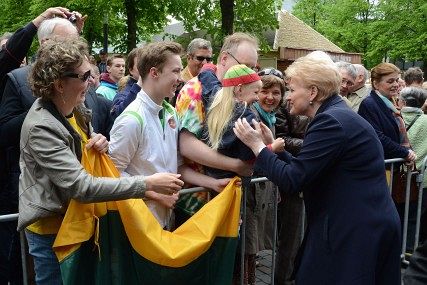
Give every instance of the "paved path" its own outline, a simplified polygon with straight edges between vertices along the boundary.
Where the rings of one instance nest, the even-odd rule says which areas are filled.
[[[271,250],[267,250],[259,252],[259,256],[257,260],[259,263],[256,269],[256,285],[260,285],[271,284],[271,270],[272,258],[272,254]]]
[[[259,263],[256,269],[256,285],[260,285],[271,284],[271,271],[272,251],[270,250],[266,250],[259,252],[259,256],[257,260]],[[402,271],[402,276],[403,276],[405,269],[402,268],[401,273]],[[403,285],[403,281],[402,284]]]

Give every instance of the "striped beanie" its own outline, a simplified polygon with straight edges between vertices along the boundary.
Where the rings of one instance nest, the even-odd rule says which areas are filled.
[[[224,78],[222,81],[222,87],[236,86],[251,83],[260,80],[260,78],[256,72],[245,65],[243,64],[238,64],[240,65],[235,65],[228,69],[229,70],[225,73]]]

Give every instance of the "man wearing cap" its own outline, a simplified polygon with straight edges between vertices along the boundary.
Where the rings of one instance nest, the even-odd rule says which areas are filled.
[[[107,71],[107,64],[108,54],[106,50],[102,49],[99,52],[100,62],[98,63],[98,67],[100,74],[108,72]]]

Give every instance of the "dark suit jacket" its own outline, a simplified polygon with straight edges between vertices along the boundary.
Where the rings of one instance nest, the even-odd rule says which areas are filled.
[[[25,26],[17,30],[10,38],[7,42],[4,48],[0,50],[0,99],[3,94],[6,78],[8,73],[13,70],[20,67],[22,61],[25,57],[31,46],[33,39],[37,32],[37,27],[31,22]]]
[[[373,126],[382,144],[384,153],[385,159],[398,158],[405,158],[409,153],[408,149],[400,145],[400,138],[398,125],[395,118],[392,113],[392,112],[385,104],[379,96],[372,90],[369,96],[364,99],[359,107],[358,114],[368,121]]]
[[[308,127],[301,151],[297,157],[293,157],[287,152],[277,155],[265,148],[259,154],[255,166],[262,169],[269,179],[279,186],[280,191],[286,193],[303,192],[307,216],[307,228],[296,266],[296,284],[400,284],[400,220],[389,193],[385,177],[384,159],[381,145],[373,129],[367,122],[346,106],[343,100],[337,96],[333,96],[324,102]]]
[[[19,159],[20,151],[19,147],[21,127],[28,111],[36,99],[33,95],[29,85],[28,78],[31,66],[27,66],[13,70],[8,74],[4,91],[0,107],[0,160],[2,164],[2,170],[0,173],[0,213],[16,213],[18,204],[18,183],[20,171],[19,166]],[[97,95],[94,90],[90,89],[86,97],[85,103],[88,108],[92,109],[92,125],[95,132],[101,133],[108,138],[112,123],[110,115],[111,102],[108,100]]]

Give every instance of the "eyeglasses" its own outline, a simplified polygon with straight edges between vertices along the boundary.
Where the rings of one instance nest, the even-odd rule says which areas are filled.
[[[281,79],[283,79],[283,73],[280,71],[276,69],[272,68],[267,68],[262,70],[257,74],[260,76],[272,75],[277,77]]]
[[[73,78],[77,78],[83,81],[83,82],[87,82],[91,77],[93,78],[90,70],[89,70],[82,74],[82,75],[71,72],[66,72],[62,75],[65,77]]]
[[[230,55],[239,65],[242,65],[242,63],[238,60],[237,59],[231,52],[227,51],[225,52]],[[253,70],[256,70],[256,66],[249,66],[248,64],[244,64]]]
[[[212,61],[212,57],[197,56],[193,56],[193,58],[197,59],[198,61],[203,62],[205,59],[207,63],[208,63]]]
[[[351,81],[344,78],[342,78],[342,84],[344,84],[348,87],[352,87],[354,84],[355,83]]]

